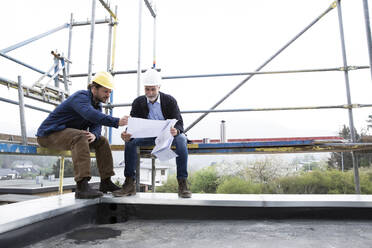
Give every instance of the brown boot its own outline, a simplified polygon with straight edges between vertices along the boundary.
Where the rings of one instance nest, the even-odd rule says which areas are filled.
[[[182,179],[177,179],[178,181],[178,196],[182,198],[191,198],[192,194],[190,190],[188,189],[187,182],[186,178],[180,178]]]
[[[136,194],[136,186],[135,181],[133,178],[127,177],[125,180],[125,182],[120,190],[119,190],[112,192],[113,196],[118,197],[134,195]]]
[[[75,198],[80,199],[90,199],[100,197],[104,196],[103,195],[103,193],[97,190],[91,188],[88,183],[89,179],[90,178],[83,178],[81,181],[77,182],[77,185],[75,193]]]
[[[109,178],[103,179],[101,179],[99,190],[100,191],[104,193],[111,192],[113,192],[117,190],[121,190],[119,189],[121,188],[112,182],[110,176]]]

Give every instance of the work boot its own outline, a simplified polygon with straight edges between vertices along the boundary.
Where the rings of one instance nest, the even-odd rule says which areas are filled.
[[[188,189],[187,182],[186,178],[181,178],[176,180],[178,180],[178,196],[182,198],[191,198],[192,194],[190,190]]]
[[[125,180],[125,182],[122,187],[122,188],[118,190],[113,192],[113,196],[118,197],[134,195],[136,194],[136,186],[134,178],[128,177]]]
[[[81,181],[77,182],[77,185],[75,193],[75,198],[80,199],[90,199],[99,197],[103,196],[103,193],[97,190],[91,188],[89,184],[88,185],[89,178],[83,178]]]
[[[121,190],[119,189],[121,188],[112,182],[110,176],[109,178],[103,179],[101,179],[99,190],[100,191],[104,193],[111,192],[113,192],[117,190]]]

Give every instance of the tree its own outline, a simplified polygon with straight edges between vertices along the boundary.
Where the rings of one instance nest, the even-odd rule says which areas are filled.
[[[229,194],[257,194],[261,193],[260,184],[255,184],[251,182],[241,178],[235,177],[231,177],[227,179],[226,179],[219,185],[217,189],[217,193],[222,194],[220,193]]]
[[[212,167],[207,167],[201,170],[196,172],[193,176],[191,182],[191,191],[197,193],[195,192],[210,193],[216,193],[216,191],[218,184],[219,177],[216,169],[215,166],[210,166]]]
[[[341,170],[343,165],[344,170],[348,170],[353,168],[353,164],[352,157],[350,152],[333,152],[332,151],[331,156],[328,160],[328,167],[337,169]],[[358,153],[356,157],[358,162],[358,160],[363,162],[364,163],[360,163],[359,166],[369,166],[372,160],[372,156],[367,153]],[[351,140],[350,128],[345,125],[344,125],[340,131],[339,131],[338,135],[346,140]],[[360,136],[356,130],[355,129],[355,134],[356,142],[360,142]]]

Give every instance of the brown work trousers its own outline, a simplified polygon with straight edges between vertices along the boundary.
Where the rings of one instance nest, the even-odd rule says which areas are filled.
[[[85,131],[71,128],[66,128],[64,130],[52,133],[47,136],[37,138],[37,141],[40,146],[57,150],[71,150],[73,164],[74,166],[74,178],[76,183],[86,177],[91,177],[90,169],[91,163],[90,152],[90,148],[94,148],[96,156],[97,166],[100,174],[101,180],[108,178],[114,175],[112,154],[109,143],[106,138],[102,136],[97,140],[89,144]]]

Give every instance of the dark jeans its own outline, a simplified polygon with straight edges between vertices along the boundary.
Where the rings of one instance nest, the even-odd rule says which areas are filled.
[[[135,138],[125,143],[125,166],[124,177],[130,177],[135,178],[136,172],[136,167],[138,156],[136,150],[136,146],[151,146],[155,145],[155,138]],[[188,178],[187,167],[188,160],[187,139],[184,134],[180,134],[176,136],[175,135],[172,145],[176,147],[175,151],[178,156],[176,157],[177,171],[177,179],[184,178]]]
[[[71,150],[71,154],[74,167],[74,176],[76,183],[86,177],[91,177],[90,170],[91,164],[90,149],[93,148],[95,149],[97,165],[101,179],[105,179],[115,175],[113,168],[113,160],[110,145],[105,137],[101,136],[99,140],[95,140],[93,143],[89,144],[86,134],[81,130],[70,128],[63,129],[64,130],[52,133],[44,137],[38,137],[37,140],[40,146],[57,150]]]

